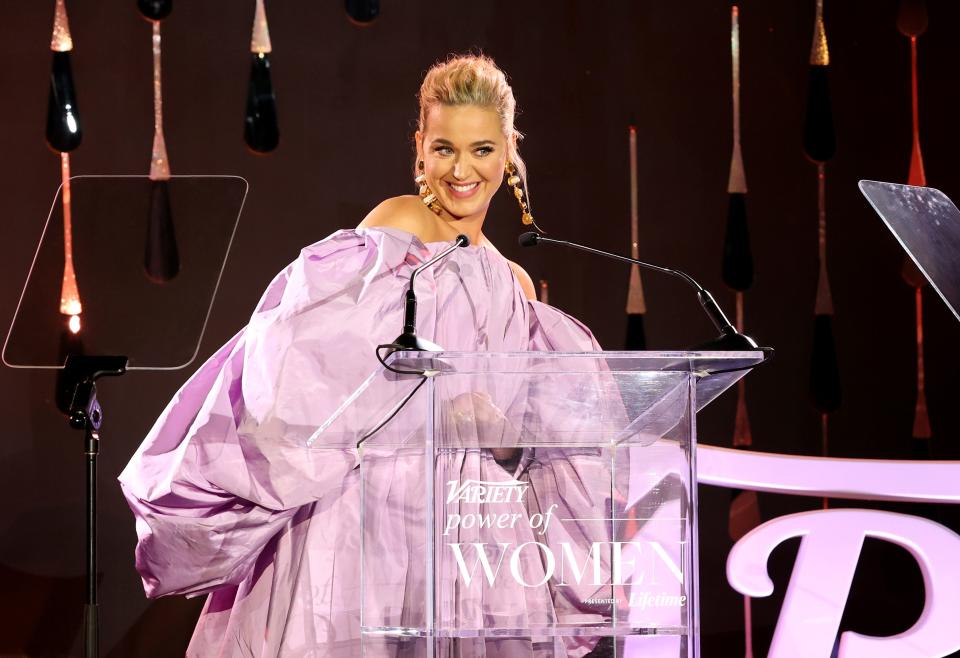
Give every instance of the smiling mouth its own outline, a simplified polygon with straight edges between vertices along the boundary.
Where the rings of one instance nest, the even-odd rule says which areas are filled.
[[[452,192],[453,196],[459,198],[463,198],[471,196],[479,187],[479,181],[471,183],[463,184],[447,182],[448,189]]]

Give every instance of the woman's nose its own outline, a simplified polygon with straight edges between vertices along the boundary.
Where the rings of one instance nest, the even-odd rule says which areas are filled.
[[[453,172],[453,176],[458,179],[463,180],[466,176],[466,168],[459,159],[454,163]]]

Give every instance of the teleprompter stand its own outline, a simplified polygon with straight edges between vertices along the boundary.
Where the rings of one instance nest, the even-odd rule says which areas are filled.
[[[89,658],[97,658],[99,654],[98,568],[97,537],[97,459],[100,447],[100,431],[103,419],[103,412],[97,397],[96,380],[103,376],[119,376],[126,372],[128,358],[121,356],[95,356],[69,355],[66,361],[63,376],[63,382],[68,394],[69,403],[61,410],[67,415],[70,428],[84,431],[85,479],[86,502],[85,519],[86,541],[85,563],[86,593],[83,624],[85,656]]]
[[[164,209],[162,237],[157,238],[154,198],[157,184],[146,176],[76,176],[59,189],[55,196],[2,351],[3,364],[12,369],[46,370],[57,375],[56,407],[68,417],[70,427],[83,431],[86,481],[86,592],[83,621],[85,658],[98,658],[100,650],[98,594],[97,501],[97,465],[104,414],[97,397],[97,381],[103,376],[118,376],[130,371],[167,371],[185,368],[196,360],[248,188],[245,180],[232,176],[174,176],[163,182],[169,203]]]

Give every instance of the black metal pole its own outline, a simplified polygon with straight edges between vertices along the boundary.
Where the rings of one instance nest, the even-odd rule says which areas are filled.
[[[97,458],[99,451],[99,434],[97,430],[88,427],[85,433],[86,481],[86,600],[84,608],[84,630],[85,658],[99,658],[99,643],[97,543]]]
[[[126,371],[128,360],[122,356],[103,356],[67,355],[63,373],[65,385],[70,392],[69,399],[65,399],[60,409],[67,414],[70,427],[84,431],[84,452],[86,464],[86,593],[83,624],[84,640],[84,658],[99,658],[98,570],[97,547],[97,459],[100,441],[99,432],[103,418],[102,410],[97,399],[95,381],[102,376],[119,376]]]

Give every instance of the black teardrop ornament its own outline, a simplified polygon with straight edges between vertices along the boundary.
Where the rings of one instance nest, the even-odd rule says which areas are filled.
[[[762,520],[757,492],[750,490],[731,489],[730,494],[730,504],[728,516],[728,534],[735,543],[754,528],[760,525]]]
[[[625,344],[625,349],[631,351],[646,350],[646,341],[644,319],[644,314],[638,313],[629,313],[627,316],[627,328]]]
[[[730,193],[729,198],[727,222],[723,246],[722,277],[727,286],[734,290],[745,291],[752,285],[754,274],[749,232],[747,223],[745,195],[741,193]]]
[[[911,37],[916,37],[922,35],[926,30],[928,26],[928,15],[925,0],[900,0],[897,18],[897,25],[898,29],[904,36]]]
[[[178,274],[180,265],[178,249],[170,203],[168,182],[164,180],[152,181],[151,201],[144,255],[144,266],[147,277],[154,283],[164,283],[170,281]]]
[[[58,351],[60,365],[65,365],[68,355],[84,355],[84,346],[80,333],[75,333],[66,326],[61,329]],[[54,400],[57,407],[63,414],[68,414],[74,391],[71,386],[71,380],[66,375],[66,369],[58,369],[55,381],[55,396]],[[61,320],[67,316],[60,315]],[[75,380],[72,384],[76,384]]]
[[[345,9],[348,16],[351,21],[359,25],[366,25],[370,23],[378,17],[380,9],[379,4],[379,0],[345,0]]]
[[[829,90],[828,77],[828,66],[822,65],[810,65],[809,70],[809,80],[806,112],[803,131],[803,148],[808,158],[815,162],[825,162],[833,157],[836,148],[835,134]]]
[[[245,141],[248,147],[255,152],[266,153],[275,149],[279,142],[276,100],[271,81],[269,53],[253,53],[245,120]]]
[[[61,152],[68,152],[77,148],[82,142],[82,131],[70,61],[70,52],[53,52],[52,66],[46,130],[46,141],[52,149]]]
[[[835,411],[839,408],[841,401],[841,387],[838,362],[832,325],[832,316],[824,314],[815,316],[813,348],[811,359],[811,395],[815,406],[821,413],[830,413]]]
[[[910,286],[915,288],[924,286],[927,282],[925,275],[921,272],[909,256],[905,256],[901,270],[901,276]]]
[[[145,18],[152,21],[156,21],[161,20],[169,15],[172,10],[172,0],[137,0],[138,9]]]

